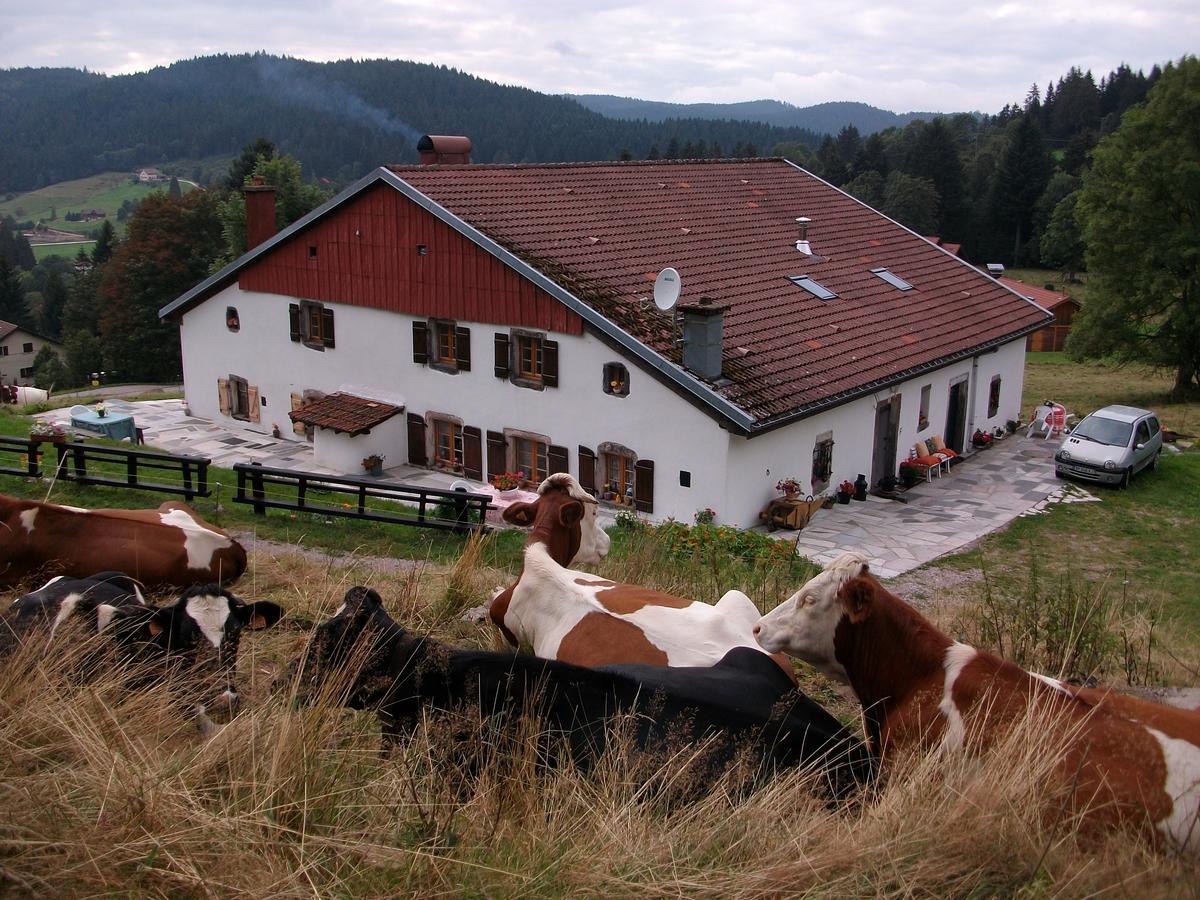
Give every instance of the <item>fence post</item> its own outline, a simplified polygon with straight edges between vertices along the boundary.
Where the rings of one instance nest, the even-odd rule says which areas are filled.
[[[81,441],[77,441],[71,448],[73,467],[75,474],[75,478],[80,481],[86,480],[87,472],[85,451],[86,453],[86,445]]]
[[[40,470],[41,444],[32,440],[28,441],[27,464],[27,472],[30,477],[39,477],[41,473]]]
[[[467,498],[456,496],[452,501],[455,512],[455,533],[462,533],[469,530],[467,513],[469,508]],[[456,494],[466,494],[466,488],[460,486],[453,489]]]
[[[189,503],[193,500],[195,495],[192,486],[192,469],[190,461],[184,460],[182,464],[182,478],[185,498]]]
[[[208,463],[203,461],[198,463],[198,493],[203,496],[209,496],[209,491],[207,474]]]
[[[138,462],[137,457],[133,455],[126,456],[126,481],[131,486],[136,486],[138,482]]]
[[[252,471],[251,476],[253,507],[255,515],[265,515],[266,511],[266,507],[262,502],[265,497],[265,492],[263,486],[263,477],[261,471]],[[256,467],[261,467],[261,463],[252,461],[251,466]]]

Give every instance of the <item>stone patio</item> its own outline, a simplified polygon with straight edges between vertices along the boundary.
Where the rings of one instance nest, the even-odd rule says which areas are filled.
[[[794,541],[799,553],[823,564],[850,549],[866,553],[877,576],[893,577],[939,557],[957,551],[1020,516],[1040,513],[1051,503],[1098,501],[1088,490],[1055,479],[1052,458],[1059,441],[1023,437],[1018,433],[961,460],[949,473],[909,489],[902,496],[907,503],[871,496],[865,501],[819,510],[803,531],[775,531],[773,537]],[[237,462],[257,461],[266,466],[330,474],[340,474],[315,464],[310,443],[276,439],[240,428],[233,422],[217,423],[185,414],[182,400],[163,400],[132,403],[114,399],[105,402],[114,411],[132,413],[148,444],[169,452],[205,456],[218,466],[230,467]],[[386,468],[386,480],[445,490],[463,479],[454,475],[406,465]],[[65,409],[41,414],[38,418],[70,421]],[[615,511],[602,507],[601,518],[605,526],[613,522]],[[468,481],[474,491],[493,493],[489,484]]]

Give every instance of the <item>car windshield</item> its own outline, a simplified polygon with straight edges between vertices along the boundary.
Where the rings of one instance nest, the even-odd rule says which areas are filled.
[[[1132,431],[1132,424],[1093,415],[1085,418],[1071,432],[1072,437],[1082,438],[1098,443],[1112,446],[1127,447]]]

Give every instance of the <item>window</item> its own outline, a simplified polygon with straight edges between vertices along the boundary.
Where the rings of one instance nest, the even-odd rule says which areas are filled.
[[[1147,420],[1150,430],[1151,436],[1158,434],[1160,431],[1160,425],[1156,417],[1152,417]]]
[[[543,373],[543,344],[542,337],[524,334],[519,334],[516,339],[517,353],[517,373],[518,377],[532,381],[541,382]]]
[[[1135,439],[1135,446],[1147,443],[1150,439],[1151,434],[1149,425],[1145,420],[1137,424]]]
[[[826,301],[836,298],[836,294],[823,286],[806,275],[798,275],[794,276],[788,276],[789,280],[796,285],[819,299]]]
[[[626,366],[620,363],[606,363],[603,370],[603,387],[604,393],[621,397],[628,396],[629,390],[629,375]]]
[[[891,272],[886,268],[875,268],[870,271],[889,284],[901,291],[906,291],[911,290],[913,286],[903,279]]]
[[[918,423],[918,431],[923,430],[929,426],[929,410],[931,394],[931,385],[925,385],[921,389]]]
[[[542,333],[515,330],[510,333],[495,333],[495,374],[497,378],[506,379],[519,386],[537,389],[558,387],[558,342],[547,339]]]
[[[1001,392],[1001,376],[998,375],[993,377],[990,384],[990,388],[988,406],[988,417],[994,417],[997,413],[999,408]]]
[[[22,345],[22,352],[27,354],[34,352],[34,346],[32,342],[24,342]]]
[[[812,461],[812,474],[811,478],[813,494],[827,489],[832,473],[832,459],[834,443],[831,431],[818,436],[814,446]]]
[[[514,462],[517,470],[525,472],[525,478],[529,481],[540,484],[548,475],[549,471],[547,453],[548,444],[540,441],[519,437],[513,439],[514,451]]]
[[[322,350],[335,347],[334,330],[334,311],[320,303],[302,300],[299,304],[289,304],[289,310],[291,341],[301,342],[310,349]]]
[[[680,486],[690,488],[691,486],[691,472],[686,470],[680,470],[679,475],[679,482]]]
[[[635,462],[632,456],[620,453],[606,452],[603,456],[604,483],[601,496],[614,502],[632,505],[634,500],[634,482]]]
[[[240,329],[240,320],[238,312],[235,307],[229,306],[226,311],[226,321],[227,329],[231,332],[238,332]]]
[[[34,371],[33,367],[27,367],[19,369],[19,377],[27,379],[28,378],[32,378],[34,374]]]
[[[442,419],[433,419],[435,464],[443,467],[459,469],[463,464],[463,440],[462,427],[453,421]]]
[[[0,356],[5,356],[9,355],[9,346],[0,346]]]
[[[465,372],[471,370],[470,330],[451,321],[430,320],[426,321],[413,321],[413,362],[422,365],[427,364],[439,370],[453,373],[461,371]]]
[[[457,365],[457,351],[455,327],[453,323],[441,322],[434,322],[435,338],[435,360],[440,363],[453,366]]]
[[[230,405],[230,415],[235,418],[245,420],[250,419],[250,394],[248,382],[242,377],[231,375],[229,379]]]

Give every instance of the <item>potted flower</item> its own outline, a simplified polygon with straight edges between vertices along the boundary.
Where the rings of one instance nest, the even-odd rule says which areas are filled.
[[[105,417],[107,414],[107,410],[103,401],[97,403],[95,407],[95,411],[98,417]]]
[[[363,468],[369,475],[376,476],[382,475],[383,469],[383,462],[385,455],[373,453],[363,458],[362,463]]]
[[[38,420],[30,427],[30,439],[36,442],[64,443],[68,436],[68,431],[64,426],[55,422]]]
[[[696,525],[710,525],[714,523],[716,515],[716,510],[707,507],[697,511],[694,515],[694,520]]]
[[[525,473],[522,471],[513,472],[508,471],[491,476],[490,483],[498,492],[504,494],[509,494],[516,491],[525,477]]]
[[[837,496],[838,503],[843,504],[848,504],[855,493],[855,487],[854,483],[848,480],[844,480],[838,487]]]
[[[798,479],[788,477],[777,482],[775,489],[784,493],[786,499],[793,500],[800,491],[802,486]]]

